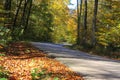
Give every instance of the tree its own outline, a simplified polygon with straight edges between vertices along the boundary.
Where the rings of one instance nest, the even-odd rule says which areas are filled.
[[[10,40],[10,30],[11,24],[10,26],[9,22],[11,19],[10,12],[11,14],[11,0],[4,0],[6,1],[1,1],[0,4],[0,21],[2,20],[2,24],[3,22],[2,26],[0,22],[0,26],[0,45],[4,45],[5,47],[6,43]]]
[[[85,7],[84,8],[84,24],[83,25],[84,29],[83,32],[84,30],[83,34],[82,39],[83,37],[82,44],[86,44],[86,40],[87,32],[87,7],[88,3],[87,5],[87,0],[84,0]]]
[[[15,31],[17,30],[15,30],[18,17],[19,13],[23,0],[19,0],[21,1],[19,2],[17,10],[15,16],[13,23],[12,31],[11,35],[12,35],[13,40],[16,40],[16,36],[17,38]]]
[[[24,31],[24,35],[21,36],[24,38],[28,38],[30,39],[30,37],[32,38],[31,39],[35,40],[42,41],[51,41],[51,36],[53,24],[53,14],[51,13],[52,11],[51,6],[52,0],[50,4],[50,0],[45,1],[43,0],[38,1],[40,0],[37,1],[33,1],[31,13],[30,18],[29,16],[30,23],[26,24],[25,23]],[[27,16],[26,18],[26,22],[28,20]],[[29,25],[29,27],[25,26],[28,25]],[[30,33],[32,32],[32,34],[28,34]],[[30,36],[35,36],[34,37],[33,39],[33,37]]]
[[[26,25],[24,26],[24,30],[25,32],[28,26],[28,23],[31,11],[32,5],[32,0],[28,0],[29,5],[28,10],[26,21]],[[24,7],[26,7],[25,5]]]
[[[98,25],[96,26],[100,28],[97,28],[97,30],[96,34],[97,32],[96,40],[97,38],[97,44],[102,46],[104,48],[109,49],[109,51],[113,49],[115,49],[119,48],[119,40],[120,36],[119,38],[120,35],[118,35],[119,33],[120,15],[119,10],[120,12],[119,6],[120,8],[120,1],[118,0],[115,1],[111,0],[107,0],[100,2],[99,0],[99,10],[98,10],[100,14],[99,14],[96,16],[100,19],[96,20],[100,22],[97,24]]]
[[[79,0],[77,0],[77,16],[78,20],[77,25],[77,43],[79,46],[81,42],[80,41],[80,32],[81,20],[82,7],[82,0],[80,0],[80,5],[79,3]],[[79,9],[79,4],[80,6],[80,7]]]
[[[11,2],[12,2],[12,0],[5,0],[5,3],[4,3],[4,9],[6,12],[5,12],[5,15],[6,17],[3,18],[8,18],[8,19],[11,18],[10,15],[11,14]],[[4,25],[5,27],[11,27],[10,25],[8,26],[8,21],[6,25],[6,21]],[[7,25],[7,26],[6,26]]]
[[[94,12],[93,19],[92,32],[92,46],[95,46],[96,42],[95,33],[97,29],[96,24],[97,15],[98,5],[98,0],[95,0],[94,7]]]
[[[77,25],[77,44],[80,45],[80,15],[79,4],[79,0],[77,0],[77,16],[78,20]]]
[[[29,0],[25,0],[23,10],[20,23],[20,28],[21,26],[25,26],[26,19],[25,21],[26,18],[26,15],[25,15],[27,11],[27,7],[28,3]]]
[[[20,0],[17,6],[17,7],[15,15],[13,22],[12,32],[12,36],[13,40],[19,40],[21,35],[22,33],[23,35],[23,32],[27,29],[28,25],[29,17],[31,12],[32,4],[32,0]],[[24,6],[23,4],[24,1]]]
[[[13,0],[5,0],[4,9],[7,10],[11,10],[11,1]]]

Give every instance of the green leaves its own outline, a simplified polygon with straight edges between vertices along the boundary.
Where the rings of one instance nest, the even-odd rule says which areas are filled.
[[[9,80],[6,78],[0,78],[0,80]]]
[[[0,52],[0,56],[5,56],[5,54],[1,54]]]
[[[33,69],[31,73],[32,79],[33,80],[45,80],[43,79],[48,80],[50,78],[52,78],[52,73],[47,73],[48,70],[46,69],[42,69],[40,72],[38,68],[34,68],[36,69]],[[59,78],[58,77],[54,77],[53,80],[59,80]]]
[[[54,80],[59,80],[59,78],[57,77],[55,77]]]
[[[44,69],[40,71],[38,70],[40,69],[36,68],[32,70],[31,75],[33,80],[46,78],[47,77],[46,70],[47,69]]]
[[[4,67],[0,66],[0,80],[7,80],[7,79],[9,75],[8,71],[6,71],[5,72]]]
[[[120,23],[119,25],[115,27],[111,27],[110,29],[104,28],[99,29],[99,32],[97,32],[98,37],[97,35],[97,37],[98,43],[106,47],[111,47],[116,48],[120,47]]]
[[[0,44],[5,45],[6,45],[7,42],[11,40],[10,32],[11,34],[10,29],[8,29],[5,27],[0,26],[0,35],[1,39],[0,40]]]
[[[38,75],[37,73],[38,69],[36,68],[32,70],[31,75],[33,80],[37,80],[36,79]]]

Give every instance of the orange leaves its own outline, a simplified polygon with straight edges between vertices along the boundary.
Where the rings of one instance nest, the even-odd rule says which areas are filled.
[[[16,77],[17,76],[11,76],[10,75],[9,80],[17,80]]]
[[[34,69],[37,69],[37,72],[40,72],[44,70],[46,71],[42,74],[41,73],[41,77],[44,76],[45,78],[45,80],[56,80],[54,79],[59,80],[59,79],[62,80],[84,80],[78,75],[77,75],[64,65],[57,61],[53,59],[47,58],[45,54],[42,52],[28,45],[26,47],[25,44],[19,44],[19,46],[18,43],[16,47],[13,47],[17,49],[16,50],[20,52],[21,53],[17,56],[16,57],[13,53],[13,55],[7,55],[7,57],[0,57],[1,58],[3,59],[1,60],[0,61],[0,65],[2,65],[6,70],[10,72],[10,75],[9,80],[32,80],[31,73]],[[29,50],[26,54],[25,52],[26,48],[28,50]],[[10,48],[13,48],[12,46],[8,49],[11,50],[13,49]],[[23,48],[24,49],[19,49],[19,48]],[[19,47],[17,47],[18,45]]]
[[[0,45],[0,49],[2,49],[4,47]]]

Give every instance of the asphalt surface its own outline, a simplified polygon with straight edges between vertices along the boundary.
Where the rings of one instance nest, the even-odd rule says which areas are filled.
[[[83,76],[84,79],[87,80],[120,80],[120,61],[111,60],[106,58],[103,58],[98,56],[87,54],[87,53],[75,50],[68,49],[59,44],[45,43],[36,42],[32,42],[33,45],[41,50],[45,51],[49,56],[53,57],[57,60],[69,67],[69,68]]]

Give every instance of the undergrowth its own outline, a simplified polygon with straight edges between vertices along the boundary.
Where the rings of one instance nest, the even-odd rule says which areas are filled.
[[[9,72],[4,69],[4,67],[0,66],[0,80],[8,80],[9,76]]]
[[[97,46],[93,48],[94,47],[86,46],[73,45],[71,46],[64,46],[71,49],[83,51],[88,53],[91,54],[97,55],[109,58],[114,59],[120,60],[120,51],[118,50],[114,51],[110,48],[108,48]]]
[[[38,68],[36,68],[31,71],[32,80],[49,80],[52,76],[52,72],[50,72],[48,73],[47,69],[42,69],[40,72]],[[59,77],[53,77],[53,79],[51,80],[60,80]]]

